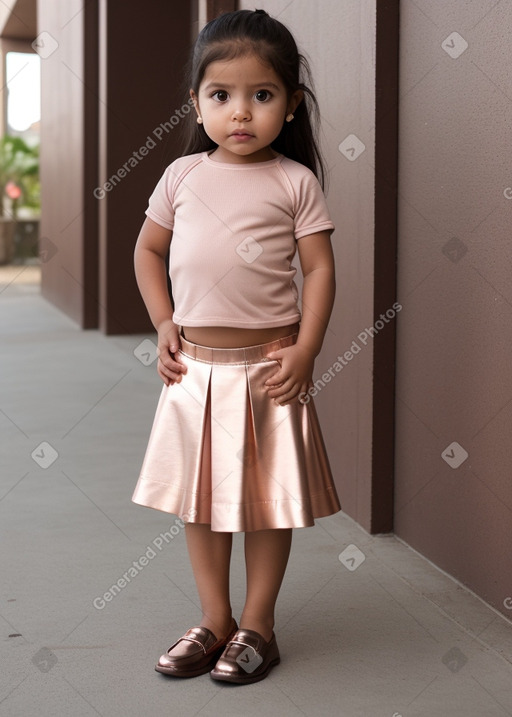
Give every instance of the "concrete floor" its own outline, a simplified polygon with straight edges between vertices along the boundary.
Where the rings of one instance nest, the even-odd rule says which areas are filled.
[[[422,717],[433,715],[475,717],[512,715],[512,624],[393,536],[370,536],[343,513],[319,521],[315,527],[295,531],[291,559],[278,604],[276,632],[282,660],[265,681],[243,688],[215,683],[206,675],[181,682],[154,672],[156,658],[198,618],[197,596],[188,563],[184,536],[174,525],[174,517],[130,503],[161,386],[154,365],[144,365],[144,347],[136,349],[147,336],[106,337],[95,331],[82,332],[60,312],[40,298],[34,270],[16,271],[0,279],[1,363],[0,423],[2,470],[0,490],[2,669],[0,675],[0,715],[70,717],[180,714],[190,716],[271,716]],[[235,613],[238,618],[244,597],[243,536],[235,536],[232,589]],[[150,556],[112,600],[101,598],[144,554]],[[338,556],[350,545],[356,545],[365,560],[345,563]],[[159,536],[174,527],[167,543]]]

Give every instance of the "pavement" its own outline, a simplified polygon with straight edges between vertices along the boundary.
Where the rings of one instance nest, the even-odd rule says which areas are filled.
[[[11,267],[0,270],[0,425],[1,447],[0,506],[1,561],[0,618],[1,629],[0,716],[76,717],[178,714],[193,717],[267,716],[422,717],[501,717],[512,714],[512,623],[393,535],[369,535],[343,512],[317,521],[315,527],[295,530],[290,561],[278,602],[275,629],[282,661],[263,682],[241,687],[213,682],[208,674],[188,680],[176,680],[153,671],[157,658],[199,619],[198,599],[187,555],[183,532],[173,516],[131,503],[161,386],[151,352],[152,335],[107,337],[96,331],[83,331],[39,295],[38,267]],[[243,534],[235,534],[231,585],[235,618],[240,616],[244,597]]]

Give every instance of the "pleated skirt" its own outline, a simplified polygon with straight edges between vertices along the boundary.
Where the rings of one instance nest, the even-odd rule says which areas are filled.
[[[269,352],[294,344],[297,338],[296,334],[269,343],[242,348],[211,348],[194,344],[181,337],[180,358],[189,368],[180,382],[162,389],[141,471],[132,498],[135,503],[177,515],[185,522],[210,524],[212,531],[233,532],[313,526],[315,519],[336,513],[341,509],[313,400],[303,403],[296,401],[284,406],[277,405],[268,395],[264,384],[279,368],[278,361],[266,358]]]

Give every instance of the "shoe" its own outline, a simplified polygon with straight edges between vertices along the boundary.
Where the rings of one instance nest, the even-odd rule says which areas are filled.
[[[168,649],[167,653],[161,656],[155,667],[156,671],[176,677],[194,677],[210,671],[222,653],[226,645],[233,637],[238,629],[237,622],[233,619],[233,625],[227,637],[220,640],[206,627],[199,626],[190,629]],[[175,656],[170,654],[173,648],[182,641],[186,641],[190,643],[186,652]]]
[[[274,633],[268,643],[258,632],[247,629],[239,629],[229,642],[210,674],[211,679],[239,684],[247,684],[259,681],[267,677],[271,669],[281,661]]]

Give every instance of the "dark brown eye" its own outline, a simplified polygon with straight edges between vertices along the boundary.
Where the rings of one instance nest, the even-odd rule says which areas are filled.
[[[269,91],[265,90],[259,90],[255,95],[256,100],[259,102],[264,102],[268,101],[271,97],[271,93]]]
[[[220,102],[224,102],[227,100],[228,96],[227,92],[219,90],[219,91],[214,92],[211,96],[215,98]]]

